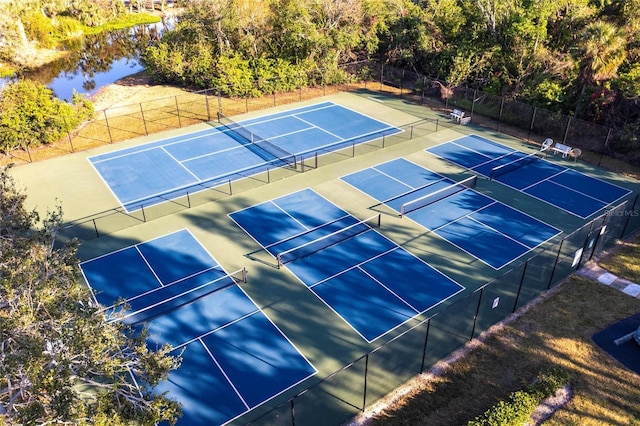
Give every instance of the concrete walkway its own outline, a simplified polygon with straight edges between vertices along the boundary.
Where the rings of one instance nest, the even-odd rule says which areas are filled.
[[[600,267],[594,262],[589,262],[577,271],[577,274],[584,277],[596,280],[601,283],[615,288],[635,298],[640,299],[640,285],[622,278],[616,276],[605,269]]]

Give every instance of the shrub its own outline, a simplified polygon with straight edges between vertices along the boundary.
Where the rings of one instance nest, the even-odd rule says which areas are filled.
[[[51,20],[38,11],[33,11],[25,14],[22,18],[23,26],[24,24],[25,33],[28,39],[37,41],[40,47],[47,48],[55,47],[56,43],[56,37],[57,31]]]
[[[468,422],[466,426],[491,426],[522,425],[527,422],[537,406],[542,400],[555,394],[559,389],[570,381],[570,376],[568,372],[558,368],[554,368],[548,372],[540,374],[529,388],[525,390],[521,390],[510,394],[507,401],[501,401],[473,420]]]
[[[43,144],[49,144],[58,140],[64,136],[66,132],[74,128],[83,120],[93,114],[93,104],[76,93],[72,96],[74,104],[69,104],[54,97],[51,90],[40,84],[30,80],[21,80],[8,85],[0,92],[0,150],[7,152],[13,149],[39,146]]]

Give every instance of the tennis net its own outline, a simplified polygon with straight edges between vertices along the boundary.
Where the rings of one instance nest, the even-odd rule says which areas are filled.
[[[296,168],[297,161],[295,155],[262,138],[218,111],[218,121],[228,130],[233,134],[241,138],[240,142],[257,148],[259,152],[255,152],[268,162],[279,162],[292,167]]]
[[[524,166],[533,163],[541,158],[537,156],[538,152],[534,152],[523,157],[518,158],[509,162],[502,164],[491,169],[490,180],[520,168]]]
[[[278,267],[299,259],[303,258],[357,236],[371,230],[373,226],[380,226],[381,215],[378,214],[367,219],[362,220],[326,235],[284,251],[277,255]]]
[[[477,184],[477,176],[472,176],[461,181],[440,189],[434,192],[403,204],[401,207],[401,217],[411,212],[435,203],[455,194],[471,188],[475,188]]]
[[[247,276],[246,269],[243,268],[239,270],[219,277],[181,292],[180,293],[175,284],[158,288],[139,297],[131,298],[131,302],[126,300],[111,307],[113,313],[119,307],[130,309],[130,311],[121,316],[117,315],[112,321],[123,321],[128,324],[133,325],[143,323],[188,304],[208,295],[222,291],[234,286],[241,282],[247,282]],[[148,305],[144,301],[152,301]]]

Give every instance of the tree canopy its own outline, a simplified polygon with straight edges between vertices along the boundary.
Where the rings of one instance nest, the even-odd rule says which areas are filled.
[[[0,424],[59,424],[126,425],[133,421],[145,425],[153,425],[163,420],[174,423],[180,412],[179,405],[165,396],[153,394],[152,387],[167,376],[170,370],[177,367],[179,360],[168,355],[170,348],[166,346],[152,350],[145,345],[145,332],[136,332],[118,321],[109,322],[92,298],[89,289],[81,283],[75,252],[76,244],[72,242],[60,247],[55,245],[56,233],[62,219],[60,209],[50,212],[41,220],[37,212],[26,210],[24,204],[26,197],[6,170],[0,171]]]
[[[619,123],[622,111],[633,110],[627,107],[640,98],[640,81],[638,74],[640,4],[635,0],[628,2],[597,2],[586,0],[512,0],[499,2],[484,0],[300,0],[265,0],[254,2],[239,0],[194,0],[189,2],[177,26],[158,43],[148,49],[144,57],[148,71],[158,81],[199,88],[224,87],[223,93],[234,95],[260,95],[266,92],[249,90],[249,82],[282,75],[293,75],[297,77],[285,83],[283,89],[291,89],[299,85],[318,83],[316,70],[326,70],[329,77],[340,63],[356,59],[377,58],[389,64],[445,80],[450,87],[464,84],[568,114],[576,114],[600,123],[615,126]],[[589,100],[604,90],[609,94],[604,109],[600,99],[596,111]],[[625,117],[625,121],[637,121],[639,117]]]

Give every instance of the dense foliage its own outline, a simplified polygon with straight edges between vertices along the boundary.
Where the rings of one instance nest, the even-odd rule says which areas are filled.
[[[93,114],[93,104],[78,94],[74,94],[71,105],[54,97],[51,90],[40,84],[30,80],[21,80],[14,83],[8,84],[0,93],[0,150],[7,152],[13,149],[20,148],[36,147],[42,144],[49,144],[61,139],[67,133]]]
[[[534,411],[544,399],[555,395],[558,390],[570,383],[570,374],[564,369],[555,368],[548,372],[540,374],[534,381],[532,385],[526,389],[517,391],[510,394],[507,401],[501,401],[473,420],[468,422],[466,426],[490,426],[523,425],[527,423]]]
[[[254,2],[243,0],[191,0],[178,26],[145,54],[148,72],[158,81],[200,88],[221,87],[230,95],[258,95],[278,90],[340,78],[337,65],[350,60],[375,57],[393,65],[444,80],[449,87],[467,84],[490,93],[505,95],[549,109],[615,127],[637,126],[640,113],[636,105],[640,96],[640,0],[615,1],[565,0],[509,0],[505,1],[473,0],[269,0]],[[277,76],[288,76],[278,88],[267,85],[260,89],[249,83],[257,80],[264,81]],[[328,70],[328,75],[318,74],[319,69]]]
[[[50,212],[40,223],[37,212],[25,210],[25,196],[5,170],[0,172],[0,424],[59,424],[126,425],[135,420],[136,424],[151,425],[163,420],[173,422],[179,413],[179,405],[161,395],[152,395],[151,388],[177,366],[177,360],[167,355],[170,348],[164,347],[152,352],[144,343],[144,333],[136,334],[119,322],[108,322],[92,299],[89,289],[81,284],[73,243],[54,249],[56,232],[61,223],[61,211]]]

